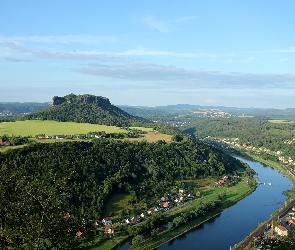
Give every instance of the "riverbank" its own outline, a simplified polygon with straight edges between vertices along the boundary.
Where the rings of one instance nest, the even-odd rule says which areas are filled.
[[[172,241],[176,238],[182,235],[210,220],[213,219],[219,215],[224,211],[246,197],[255,190],[256,187],[248,187],[249,188],[243,190],[243,192],[240,192],[238,196],[232,195],[234,193],[229,191],[229,198],[221,204],[221,206],[217,208],[213,211],[206,214],[199,218],[189,221],[185,224],[171,230],[165,230],[158,234],[153,238],[148,239],[143,242],[139,247],[132,249],[145,250],[155,249],[168,242]]]
[[[257,237],[266,230],[267,224],[270,224],[272,220],[273,221],[277,220],[278,217],[283,214],[289,209],[293,206],[295,205],[295,192],[294,188],[295,182],[295,176],[289,171],[288,171],[287,167],[283,165],[280,163],[269,160],[266,160],[259,156],[255,154],[251,154],[250,152],[246,152],[247,156],[248,157],[252,160],[253,160],[257,161],[266,166],[268,166],[272,168],[277,170],[285,176],[292,182],[293,186],[293,190],[289,190],[283,193],[288,197],[288,198],[284,205],[272,213],[270,219],[259,224],[257,228],[256,228],[244,239],[238,243],[237,243],[233,249],[237,250],[250,249],[254,238]]]

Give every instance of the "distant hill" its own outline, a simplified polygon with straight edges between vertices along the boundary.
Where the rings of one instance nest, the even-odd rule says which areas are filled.
[[[64,122],[74,122],[87,123],[107,125],[118,126],[129,126],[132,124],[143,121],[143,119],[136,117],[131,115],[119,108],[111,104],[108,98],[104,97],[87,94],[81,95],[70,94],[63,97],[54,96],[52,106],[27,115],[23,118],[29,120],[35,119],[44,120],[52,120]]]
[[[153,107],[143,106],[125,106],[127,105],[117,106],[130,114],[146,118],[147,119],[154,119],[155,117],[164,116],[184,114],[191,114],[195,112],[213,110],[217,110],[222,112],[226,112],[234,116],[252,116],[261,118],[272,119],[280,119],[295,118],[295,108],[280,109],[268,108],[240,108],[236,107],[214,106],[207,106],[184,104],[175,104],[177,105],[157,106]]]
[[[19,117],[24,115],[25,114],[35,112],[42,109],[46,108],[50,106],[50,103],[46,102],[42,103],[32,102],[2,102],[4,103],[0,103],[0,117]]]

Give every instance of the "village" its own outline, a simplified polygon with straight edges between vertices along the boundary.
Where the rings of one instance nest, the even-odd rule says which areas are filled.
[[[240,150],[241,149],[248,151],[255,152],[253,153],[259,154],[262,152],[271,155],[275,156],[281,163],[286,165],[287,166],[295,166],[295,162],[292,157],[293,156],[288,156],[284,155],[284,152],[280,150],[276,151],[271,151],[271,150],[264,147],[257,147],[253,146],[248,143],[245,142],[241,143],[239,142],[239,138],[222,138],[224,139],[213,138],[207,135],[206,140],[207,141],[212,142],[216,142],[222,146],[222,147],[226,147],[231,148],[231,147],[236,148]],[[294,138],[290,140],[284,140],[283,142],[284,144],[295,145],[295,138]]]
[[[114,237],[117,232],[127,231],[130,226],[135,227],[157,213],[161,214],[186,205],[187,203],[201,199],[201,197],[197,197],[193,194],[188,192],[185,188],[179,188],[177,193],[168,193],[167,197],[161,197],[158,201],[158,203],[153,205],[148,209],[142,211],[136,215],[132,216],[122,217],[114,216],[117,218],[113,219],[111,216],[107,216],[99,220],[94,220],[93,222],[96,230],[103,233],[109,237]],[[227,183],[229,176],[225,176],[213,184],[215,188],[221,187]],[[76,236],[83,238],[84,236],[84,230],[86,230],[82,223],[81,230],[76,232]],[[64,217],[64,221],[67,222],[70,220],[74,219],[74,215],[68,212]],[[227,196],[223,193],[218,195],[221,200]]]

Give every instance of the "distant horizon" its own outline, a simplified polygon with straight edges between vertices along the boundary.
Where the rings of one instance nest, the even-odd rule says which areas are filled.
[[[110,99],[111,104],[115,106],[119,106],[136,107],[146,107],[153,108],[170,106],[185,105],[191,106],[210,107],[222,107],[227,108],[246,109],[275,109],[280,110],[291,109],[295,109],[295,107],[281,108],[274,108],[268,107],[270,108],[252,107],[242,107],[230,106],[212,105],[207,104],[205,105],[198,104],[180,103],[173,104],[159,105],[154,106],[142,105],[134,105],[122,104],[118,104],[112,103],[112,101]],[[18,101],[4,102],[0,101],[0,104],[20,103],[22,104],[31,103],[43,103],[41,104],[48,103],[52,103],[52,101],[26,101],[24,102]]]
[[[63,96],[69,93],[91,93],[97,96],[105,96],[118,105],[143,106],[163,106],[178,103],[187,103],[205,106],[246,107],[283,109],[294,107],[295,85],[295,33],[293,32],[295,24],[295,2],[291,0],[280,1],[234,1],[230,0],[196,1],[181,2],[164,0],[160,1],[100,1],[90,0],[82,1],[72,0],[71,3],[55,0],[50,1],[3,1],[0,23],[8,25],[2,25],[0,35],[0,78],[1,102],[40,102],[51,99],[54,95]]]

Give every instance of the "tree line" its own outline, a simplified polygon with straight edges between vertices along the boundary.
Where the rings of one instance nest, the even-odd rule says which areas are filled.
[[[234,119],[206,119],[195,121],[183,127],[182,129],[184,133],[191,134],[199,138],[203,139],[207,136],[222,138],[239,138],[239,142],[248,144],[257,148],[264,147],[273,151],[281,150],[287,155],[293,155],[293,146],[283,142],[294,138],[295,123],[272,123],[265,119],[253,118],[236,118]]]

